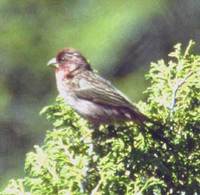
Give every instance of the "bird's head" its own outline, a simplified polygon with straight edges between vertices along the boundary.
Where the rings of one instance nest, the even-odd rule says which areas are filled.
[[[54,68],[57,71],[63,71],[67,74],[65,75],[73,75],[86,70],[91,70],[90,64],[89,64],[84,56],[82,56],[80,52],[72,48],[65,48],[58,52],[57,57],[50,59],[47,65]]]

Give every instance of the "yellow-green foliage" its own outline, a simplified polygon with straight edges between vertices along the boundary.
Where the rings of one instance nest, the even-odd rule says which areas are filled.
[[[189,53],[193,42],[191,41],[185,51],[182,51],[181,44],[177,44],[174,51],[169,55],[171,59],[167,64],[162,59],[156,63],[152,63],[150,71],[147,77],[152,85],[145,91],[148,95],[147,103],[140,103],[140,109],[153,119],[159,121],[163,124],[162,128],[148,125],[150,129],[157,133],[162,132],[162,136],[169,142],[172,147],[164,143],[157,138],[151,136],[150,131],[141,128],[132,123],[127,123],[117,127],[103,126],[97,130],[91,128],[89,124],[63,103],[61,99],[57,99],[54,105],[47,106],[42,110],[55,128],[47,133],[43,146],[34,146],[34,150],[27,154],[25,166],[26,176],[22,179],[10,180],[7,186],[1,194],[6,195],[39,195],[94,194],[176,194],[184,193],[189,194],[200,193],[200,126],[200,84],[199,80],[200,76],[200,56]]]

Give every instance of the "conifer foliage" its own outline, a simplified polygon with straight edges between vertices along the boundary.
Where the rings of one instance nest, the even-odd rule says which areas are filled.
[[[61,99],[57,98],[55,104],[46,107],[41,111],[53,125],[53,130],[47,131],[46,137],[42,146],[35,145],[33,151],[28,153],[25,164],[25,170],[26,176],[21,179],[11,179],[6,188],[0,193],[3,195],[55,195],[78,194],[82,195],[90,194],[92,195],[103,194],[179,194],[183,193],[190,194],[200,194],[200,100],[200,56],[194,54],[190,51],[195,42],[190,41],[188,46],[184,51],[179,43],[176,45],[173,52],[169,54],[169,60],[167,63],[163,60],[151,64],[150,70],[147,76],[151,86],[146,89],[147,98],[147,102],[139,102],[139,107],[146,115],[162,124],[160,127],[151,124],[147,124],[148,128],[144,129],[131,122],[126,123],[119,126],[102,126],[98,129],[94,129],[83,119],[78,116],[72,109],[65,105]],[[151,133],[152,131],[162,136],[170,145],[167,144]]]

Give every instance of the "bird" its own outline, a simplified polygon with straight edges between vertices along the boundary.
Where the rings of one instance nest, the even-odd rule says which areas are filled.
[[[173,150],[175,150],[174,146],[171,143],[165,136],[163,130],[165,127],[163,124],[150,118],[144,114],[138,109],[136,105],[131,102],[130,99],[114,86],[111,82],[100,76],[97,72],[93,70],[90,64],[86,58],[77,50],[73,48],[65,48],[60,50],[55,57],[48,61],[47,65],[50,67],[53,67],[55,74],[56,79],[56,83],[59,94],[64,100],[64,102],[73,108],[79,115],[88,120],[90,124],[95,128],[93,129],[98,129],[100,125],[105,124],[112,125],[118,123],[129,121],[133,121],[142,128],[140,129],[147,130],[155,140],[158,140],[164,143]],[[151,123],[151,127],[145,124],[147,123]]]
[[[80,115],[87,120],[96,127],[102,124],[113,124],[122,122],[127,121],[133,121],[138,124],[143,124],[147,122],[152,122],[152,120],[140,111],[128,98],[109,81],[105,79],[98,74],[92,68],[90,64],[86,58],[77,50],[73,48],[64,48],[57,53],[56,57],[49,60],[47,65],[54,68],[56,80],[57,87],[59,94],[64,100],[64,102],[70,106]]]

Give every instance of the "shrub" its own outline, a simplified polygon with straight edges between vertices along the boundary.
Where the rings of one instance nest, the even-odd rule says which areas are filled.
[[[194,44],[191,40],[185,51],[182,51],[181,44],[176,44],[174,52],[169,54],[170,60],[167,64],[162,60],[151,64],[151,68],[147,77],[151,84],[146,91],[148,97],[147,102],[141,102],[138,104],[142,112],[146,113],[149,117],[161,122],[162,126],[147,124],[148,130],[138,126],[132,122],[128,122],[116,127],[103,125],[98,129],[92,129],[90,125],[83,119],[78,116],[72,109],[65,105],[61,99],[57,98],[55,104],[46,107],[41,111],[53,125],[54,129],[47,132],[46,137],[42,146],[34,146],[34,151],[28,153],[25,164],[25,171],[26,175],[23,179],[11,180],[1,194],[4,195],[41,195],[92,194],[182,194],[200,194],[200,121],[200,99],[200,84],[199,80],[200,76],[200,56],[191,53],[191,48]],[[155,135],[159,135],[168,142],[162,142],[164,141]]]

